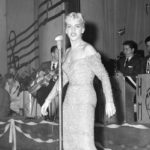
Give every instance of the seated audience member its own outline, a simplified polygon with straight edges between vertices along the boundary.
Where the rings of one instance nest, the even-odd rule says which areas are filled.
[[[6,75],[5,90],[9,93],[11,102],[10,104],[10,108],[13,116],[14,115],[19,115],[20,109],[24,108],[23,107],[23,94],[24,93],[20,92],[20,86],[19,82],[15,80],[13,74],[8,74]]]
[[[119,59],[117,63],[117,75],[122,74],[120,75],[126,76],[130,76],[135,82],[137,75],[142,73],[142,64],[141,62],[142,58],[138,55],[135,54],[136,49],[137,51],[137,46],[136,42],[135,42],[131,40],[127,41],[126,40],[123,44],[123,52],[124,56]]]
[[[149,74],[150,72],[150,36],[148,36],[147,38],[146,36],[145,43],[145,44],[148,55],[145,57],[143,65],[144,70],[143,73]]]

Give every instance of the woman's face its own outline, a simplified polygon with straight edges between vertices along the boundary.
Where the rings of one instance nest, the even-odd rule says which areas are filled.
[[[84,33],[84,29],[83,25],[79,19],[75,19],[71,18],[67,20],[66,27],[66,33],[71,41],[77,40],[82,38],[82,34]]]

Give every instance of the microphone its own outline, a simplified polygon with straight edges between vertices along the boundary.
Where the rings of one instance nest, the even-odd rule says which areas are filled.
[[[55,37],[55,41],[57,42],[57,46],[58,50],[61,50],[63,37],[62,35],[59,35]]]

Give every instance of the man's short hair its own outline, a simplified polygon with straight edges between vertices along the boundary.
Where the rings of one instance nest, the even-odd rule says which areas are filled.
[[[124,41],[123,44],[124,45],[128,45],[131,49],[134,48],[134,50],[137,50],[138,47],[136,42],[132,40],[126,40],[128,41]]]
[[[53,46],[52,46],[50,51],[51,53],[55,53],[56,49],[57,51],[57,46],[55,45]]]
[[[148,36],[147,38],[146,36],[145,43],[145,44],[150,41],[150,36]]]

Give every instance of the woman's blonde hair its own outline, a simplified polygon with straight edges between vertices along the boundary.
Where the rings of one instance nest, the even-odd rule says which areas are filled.
[[[85,26],[85,21],[81,13],[72,12],[70,13],[66,16],[65,22],[67,25],[68,21],[68,20],[73,19],[78,19],[81,23],[83,26],[84,28]]]

